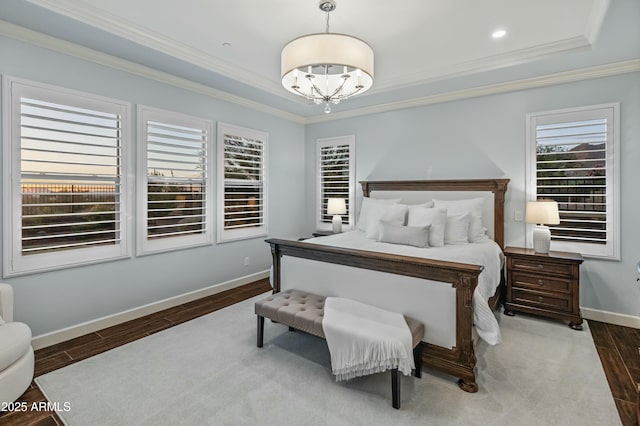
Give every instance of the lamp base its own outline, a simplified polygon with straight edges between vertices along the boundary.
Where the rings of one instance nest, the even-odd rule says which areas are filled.
[[[333,233],[341,233],[342,231],[342,219],[340,215],[334,215],[332,219],[332,229]]]
[[[551,235],[550,231],[548,227],[544,225],[536,225],[533,232],[533,239],[534,251],[538,253],[548,253],[550,248],[550,239]]]

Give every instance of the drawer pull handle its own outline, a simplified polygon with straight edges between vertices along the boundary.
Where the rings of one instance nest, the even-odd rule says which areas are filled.
[[[538,267],[539,270],[543,270],[544,269],[544,265],[543,264],[539,264]]]
[[[541,279],[538,280],[538,285],[543,285],[544,283],[545,282]]]

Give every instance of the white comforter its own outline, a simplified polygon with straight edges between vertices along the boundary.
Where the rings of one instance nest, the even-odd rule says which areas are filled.
[[[306,243],[314,243],[340,247],[380,252],[471,264],[484,266],[483,272],[479,275],[478,284],[473,294],[474,324],[478,335],[490,345],[494,345],[501,342],[500,330],[496,319],[488,304],[488,300],[494,293],[500,281],[500,273],[503,263],[503,254],[500,248],[494,241],[487,238],[485,242],[460,245],[446,245],[442,247],[435,247],[423,248],[378,242],[365,237],[362,231],[349,231],[343,233],[305,240]]]

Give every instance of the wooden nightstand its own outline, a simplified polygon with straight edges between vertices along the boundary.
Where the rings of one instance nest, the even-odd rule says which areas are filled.
[[[582,255],[575,253],[551,251],[547,254],[536,253],[533,249],[507,247],[504,251],[506,257],[507,273],[507,292],[504,313],[510,316],[514,316],[516,311],[545,316],[568,321],[571,328],[577,330],[582,330],[582,320],[579,304],[579,288],[580,266],[583,261]]]

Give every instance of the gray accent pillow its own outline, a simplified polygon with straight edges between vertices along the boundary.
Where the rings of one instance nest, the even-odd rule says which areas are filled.
[[[406,226],[380,221],[379,234],[378,242],[407,245],[424,248],[429,247],[429,231],[432,225],[418,226]]]

